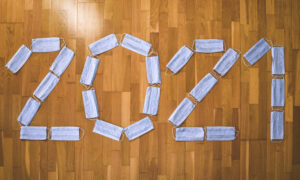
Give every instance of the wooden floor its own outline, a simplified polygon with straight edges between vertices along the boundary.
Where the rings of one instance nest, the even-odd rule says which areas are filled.
[[[254,179],[270,180],[279,179],[300,179],[300,1],[294,0],[148,0],[0,0],[0,163],[0,179],[39,179],[46,180],[59,179],[63,180],[74,179],[162,179],[239,179],[243,180]],[[79,82],[85,60],[89,53],[87,45],[110,33],[116,33],[119,38],[122,33],[129,33],[150,42],[159,53],[162,75],[161,95],[158,116],[151,117],[154,123],[155,130],[131,142],[126,139],[120,143],[91,132],[95,123],[85,118],[81,93],[85,89]],[[255,66],[248,68],[239,60],[229,72],[194,110],[182,126],[237,125],[240,131],[240,137],[232,142],[175,142],[172,137],[172,126],[168,122],[168,118],[175,108],[204,75],[210,72],[223,53],[209,54],[195,54],[179,74],[172,77],[165,76],[164,72],[167,63],[179,48],[184,45],[191,45],[195,38],[218,38],[226,40],[226,46],[239,49],[244,53],[258,40],[263,37],[272,40],[274,44],[285,45],[286,82],[285,138],[283,143],[271,143],[270,138],[271,52],[264,56]],[[63,37],[69,47],[77,54],[57,86],[40,108],[31,125],[56,126],[79,126],[85,129],[85,137],[80,142],[29,141],[20,141],[17,118],[27,100],[47,73],[58,52],[34,54],[17,74],[10,73],[4,66],[23,43],[30,47],[32,37]],[[142,113],[145,93],[147,86],[145,58],[120,47],[100,56],[101,61],[94,84],[97,94],[101,119],[125,127],[145,117]]]

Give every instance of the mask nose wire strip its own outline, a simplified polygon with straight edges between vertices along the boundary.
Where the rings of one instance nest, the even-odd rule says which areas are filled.
[[[85,135],[85,130],[84,129],[80,127],[79,129],[82,133],[80,137],[79,138],[80,141]]]
[[[121,46],[122,41],[125,35],[125,33],[122,33],[122,34],[119,41],[118,40],[119,46]]]

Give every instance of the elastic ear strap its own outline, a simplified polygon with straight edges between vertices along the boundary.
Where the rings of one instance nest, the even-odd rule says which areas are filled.
[[[80,127],[79,131],[80,129],[82,132],[82,134],[79,139],[80,141],[85,135],[85,130],[84,129]]]
[[[87,90],[90,90],[91,88],[91,86],[81,83]]]
[[[165,75],[170,77],[174,75],[174,73],[173,72],[169,72],[169,70],[170,69],[166,68]]]
[[[54,75],[58,78],[60,79],[60,76],[59,76],[52,71],[49,72]]]
[[[192,49],[195,53],[196,48],[195,50],[195,41],[194,39],[192,46]]]
[[[176,129],[176,126],[173,126],[172,129],[172,136],[175,141],[176,141],[176,137],[174,133],[174,129]]]
[[[224,51],[228,50],[227,49],[226,44],[224,39],[223,41]]]
[[[17,121],[20,126],[23,126],[23,124],[19,121]]]
[[[192,99],[193,104],[196,105],[198,104],[198,101],[195,99],[197,98],[195,98],[189,93],[188,92],[188,97]]]
[[[194,52],[194,49],[191,47],[187,45],[184,45],[187,47],[192,51]]]
[[[271,109],[272,107],[272,111],[277,111],[284,112],[284,106],[279,106],[281,107],[277,106],[272,106]]]
[[[238,52],[240,56],[242,54],[240,50],[236,48],[231,48],[234,50]]]
[[[149,56],[154,55],[158,56],[158,54],[152,47],[151,50],[148,56],[147,54],[147,57],[151,57]]]
[[[238,129],[237,128],[236,126],[236,130],[235,137],[239,137],[240,133]]]
[[[120,40],[119,41],[119,46],[121,46],[122,41],[125,35],[125,34],[124,32],[121,36]]]
[[[62,46],[63,48],[66,44],[65,40],[63,39],[65,38],[60,38],[63,42]]]
[[[270,40],[266,38],[263,38],[272,45],[270,46],[273,47],[273,42]]]
[[[249,65],[245,62],[246,60],[242,55],[242,61],[245,66],[249,68],[250,67],[252,66],[250,65]]]
[[[123,142],[125,135],[123,130],[122,129],[121,139],[120,137],[120,142]]]
[[[206,127],[203,127],[204,133],[204,139],[207,140],[207,131]]]
[[[217,72],[216,73],[213,69],[210,73],[212,76],[218,80],[221,78],[221,74],[220,76]]]
[[[273,79],[284,79],[284,74],[278,75],[280,74],[274,74],[272,78]]]
[[[95,121],[99,118],[97,117],[93,118],[87,118],[87,120]]]
[[[40,100],[40,99],[33,95],[32,98],[37,101],[41,103],[43,102]]]
[[[50,128],[48,134],[47,135],[47,139],[50,140],[51,140],[51,129],[53,128]]]

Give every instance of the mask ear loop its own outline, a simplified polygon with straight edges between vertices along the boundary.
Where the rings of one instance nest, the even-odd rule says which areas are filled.
[[[224,51],[224,53],[227,49],[226,44],[224,39],[223,43]]]
[[[82,132],[80,137],[79,138],[80,141],[85,135],[85,130],[84,129],[80,127],[79,131],[80,130]]]
[[[194,98],[189,92],[188,95],[189,99],[192,99],[193,104],[196,105],[198,104],[198,100],[197,102],[196,98]]]
[[[169,70],[170,69],[166,68],[165,75],[170,77],[176,74],[172,73],[174,72],[169,72]]]
[[[188,47],[191,51],[195,52],[194,48],[195,44],[194,46],[195,41],[194,39],[192,46],[193,47],[191,47],[187,45],[184,46]]]
[[[50,73],[57,77],[59,80],[60,78],[60,76],[59,76],[52,71],[50,71]]]
[[[146,56],[148,57],[152,56],[150,55],[158,56],[158,54],[152,47],[150,54],[149,52],[149,55]]]
[[[119,45],[120,47],[121,45],[123,40],[126,34],[127,33],[122,33],[120,40],[118,41]]]
[[[53,128],[50,128],[48,134],[47,135],[47,139],[50,140],[51,140],[51,129]]]
[[[119,141],[122,142],[123,142],[125,137],[124,130],[122,130],[122,132],[121,137]]]
[[[62,39],[63,43],[61,49],[65,46],[66,46],[66,42],[65,42],[64,38],[60,38],[61,41]]]
[[[245,66],[249,68],[252,66],[250,65],[245,62],[246,60],[242,55],[242,61]]]
[[[277,111],[284,112],[284,106],[272,106],[271,109],[272,107],[272,111]]]
[[[266,38],[263,38],[272,45],[270,46],[273,47],[273,42],[270,40]]]
[[[203,127],[204,133],[204,140],[207,141],[207,131],[206,127]]]
[[[222,77],[219,73],[215,72],[215,70],[212,70],[210,73],[214,78],[218,80]]]
[[[175,126],[174,126],[172,128],[172,136],[175,141],[176,141],[176,136],[174,134],[174,129],[178,128]]]
[[[274,74],[273,76],[272,74],[272,79],[284,79],[284,74]]]
[[[81,83],[87,90],[89,90],[93,87],[82,83]]]

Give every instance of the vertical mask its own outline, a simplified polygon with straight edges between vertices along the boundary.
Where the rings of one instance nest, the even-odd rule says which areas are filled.
[[[99,40],[92,43],[88,45],[89,48],[93,56],[95,56],[101,54],[110,50],[118,46],[118,42],[117,38],[115,34],[111,34],[109,35],[104,37]]]
[[[270,136],[271,140],[283,140],[284,138],[284,114],[283,112],[275,111],[273,112],[271,112],[270,130]]]
[[[51,37],[49,38],[38,38],[32,39],[32,52],[52,52],[59,51],[60,49],[60,38],[56,37]]]
[[[203,141],[204,139],[204,131],[202,127],[179,127],[181,128],[176,128],[176,133],[175,140],[178,141]]]
[[[217,126],[210,126],[206,127],[206,140],[209,141],[231,141],[235,139],[235,127]]]
[[[146,114],[153,115],[157,115],[158,111],[159,102],[160,94],[160,88],[158,87],[147,87],[145,99],[143,113]]]
[[[34,92],[33,95],[35,96],[43,102],[45,102],[44,101],[55,87],[59,81],[59,77],[58,79],[56,76],[49,72],[42,81]]]
[[[151,57],[146,57],[146,65],[147,75],[147,79],[149,84],[161,84],[161,75],[160,68],[159,57],[157,56],[153,56]]]
[[[125,35],[122,42],[121,41],[121,46],[132,51],[142,55],[144,56],[148,56],[150,50],[152,46],[152,44],[143,40],[128,34],[125,34]]]
[[[84,104],[85,114],[87,119],[94,118],[100,117],[99,116],[98,107],[96,94],[95,90],[88,90],[86,91],[82,91],[83,102]]]
[[[95,78],[96,74],[100,61],[101,60],[88,56],[87,55],[86,61],[84,66],[83,71],[81,75],[80,83],[90,86],[92,86],[93,82]]]
[[[212,53],[223,52],[224,50],[224,41],[220,39],[196,39],[195,42],[195,52],[202,53]]]
[[[192,50],[185,46],[183,46],[172,58],[169,62],[166,67],[175,74],[180,71],[183,67],[190,59],[194,53]]]
[[[50,136],[51,134],[50,140],[59,141],[79,141],[80,139],[80,128],[78,127],[51,127],[50,130]]]
[[[14,73],[18,72],[21,68],[27,61],[31,55],[32,53],[33,52],[24,45],[22,45],[10,60],[6,65],[6,66],[10,71]]]
[[[131,140],[135,139],[145,134],[155,128],[154,127],[152,123],[152,122],[149,117],[146,117],[142,119],[125,128],[124,127],[124,132],[130,141]]]
[[[283,79],[272,79],[271,97],[271,106],[284,106],[285,104],[285,80]]]
[[[47,127],[39,126],[21,126],[20,133],[20,139],[23,140],[46,140],[47,138]]]
[[[50,71],[51,71],[58,76],[61,76],[64,72],[71,62],[74,56],[74,52],[70,49],[65,46],[64,46],[60,52],[59,53],[52,65],[51,64]]]
[[[40,102],[30,97],[23,108],[17,119],[19,123],[24,125],[27,126],[29,125],[37,112],[41,104]]]
[[[271,49],[270,45],[266,42],[264,38],[262,38],[243,55],[243,56],[248,62],[251,66],[254,64],[263,56]]]
[[[95,126],[94,127],[93,132],[104,136],[112,139],[117,141],[121,141],[120,140],[123,130],[124,129],[120,127],[110,123],[108,123],[104,121],[100,120],[96,120]]]
[[[214,70],[222,76],[224,76],[231,68],[236,62],[240,56],[237,52],[230,48],[229,48],[220,59],[214,67]]]
[[[180,103],[172,114],[169,118],[168,121],[174,125],[174,126],[178,126],[181,125],[194,109],[195,108],[195,104],[187,98],[184,98],[182,102]]]
[[[285,70],[284,55],[284,47],[272,47],[271,51],[272,53],[272,74],[278,75],[282,75],[285,74]]]
[[[202,101],[202,100],[210,91],[215,85],[218,81],[216,78],[209,73],[205,76],[205,77],[201,79],[199,83],[194,87],[190,93],[198,102]]]

